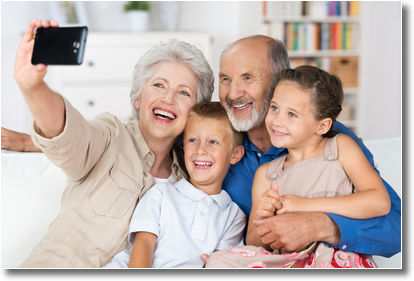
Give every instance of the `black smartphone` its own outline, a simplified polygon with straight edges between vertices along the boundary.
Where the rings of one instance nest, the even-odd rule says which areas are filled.
[[[31,63],[34,65],[41,63],[47,65],[78,65],[82,64],[88,30],[86,26],[80,27],[59,27],[39,28],[36,30],[34,46]]]

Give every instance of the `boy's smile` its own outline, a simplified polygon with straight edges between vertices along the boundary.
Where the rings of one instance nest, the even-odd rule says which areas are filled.
[[[197,161],[193,161],[196,167],[200,169],[207,169],[211,167],[213,163],[211,162],[205,162]]]

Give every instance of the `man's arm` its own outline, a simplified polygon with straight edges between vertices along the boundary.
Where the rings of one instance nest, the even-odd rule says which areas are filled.
[[[391,210],[386,216],[365,220],[355,220],[340,216],[339,215],[327,214],[336,223],[340,230],[341,235],[341,239],[339,243],[332,243],[325,241],[332,246],[335,246],[348,251],[352,251],[365,254],[380,255],[386,257],[390,257],[401,251],[401,200],[395,191],[390,186],[384,179],[383,182],[387,190],[391,200]]]
[[[341,237],[340,243],[333,243],[326,241],[327,243],[345,250],[366,254],[378,255],[390,257],[401,251],[401,199],[389,184],[382,179],[390,197],[391,203],[391,211],[385,216],[364,220],[355,220],[336,215],[328,214],[335,222],[340,229]],[[347,128],[339,122],[334,122],[334,129],[339,132],[346,134],[354,139],[360,147],[369,161],[372,167],[375,167],[373,156],[363,143]]]
[[[30,135],[10,130],[7,129],[2,127],[1,130],[1,145],[10,149],[10,150],[24,152],[42,152],[40,149],[35,146],[34,145]]]

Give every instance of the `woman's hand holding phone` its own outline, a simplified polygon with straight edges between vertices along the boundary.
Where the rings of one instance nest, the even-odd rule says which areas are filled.
[[[43,79],[46,74],[47,69],[46,65],[42,64],[33,65],[31,62],[34,44],[34,29],[42,27],[46,28],[51,27],[57,27],[59,26],[57,22],[53,20],[49,22],[50,21],[41,21],[34,19],[30,23],[23,36],[22,40],[19,45],[16,55],[14,71],[14,76],[18,85],[23,92],[28,91],[31,89],[39,87],[42,83]]]
[[[61,134],[65,126],[65,107],[64,102],[61,96],[50,89],[43,79],[46,74],[47,69],[46,65],[42,64],[33,65],[31,62],[34,44],[33,36],[35,28],[41,28],[58,27],[58,23],[54,21],[39,21],[34,18],[30,23],[20,43],[16,54],[14,74],[15,79],[31,112],[33,117],[43,134],[47,138],[52,138]]]

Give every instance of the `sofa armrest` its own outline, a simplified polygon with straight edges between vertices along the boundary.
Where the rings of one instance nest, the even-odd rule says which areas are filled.
[[[377,168],[380,172],[381,177],[396,191],[398,195],[402,198],[402,141],[401,136],[384,136],[380,137],[363,139],[363,142],[374,156],[374,162]],[[402,253],[399,253],[390,258],[378,256],[373,257],[379,268],[402,268]]]
[[[362,141],[371,152],[374,156],[374,162],[377,168],[380,172],[381,177],[388,182],[391,187],[395,190],[401,198],[402,192],[402,150],[401,136],[382,136],[384,137],[368,138]]]
[[[61,170],[50,162],[43,153],[14,152],[7,149],[2,148],[1,153],[1,214],[1,256],[2,254],[1,264],[2,268],[15,268],[20,265],[43,236],[46,232],[52,220],[56,218],[61,208],[61,199],[62,193],[66,185],[66,176]]]

